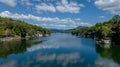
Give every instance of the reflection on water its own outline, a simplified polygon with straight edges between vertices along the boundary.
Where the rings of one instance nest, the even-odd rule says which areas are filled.
[[[46,55],[38,54],[36,57],[36,61],[39,62],[46,63],[47,65],[47,61],[48,62],[52,63],[53,61],[57,61],[58,66],[59,65],[62,64],[60,65],[65,66],[69,64],[75,64],[79,62],[83,62],[83,60],[79,60],[80,58],[80,57],[79,53],[70,53],[66,54],[62,53],[64,54],[54,54]],[[50,65],[51,65],[51,64],[50,63]],[[56,66],[57,66],[57,65],[56,64]]]
[[[70,35],[71,34],[55,33],[57,34],[53,34],[49,37],[45,37],[36,39],[29,40],[25,40],[10,42],[1,43],[0,46],[0,67],[119,67],[120,61],[120,55],[119,50],[120,52],[119,46],[112,46],[108,49],[103,48],[98,45],[95,45],[95,43],[93,39],[80,38]]]
[[[31,45],[40,44],[42,41],[33,42],[29,40],[30,41],[23,39],[22,40],[9,42],[4,42],[0,43],[0,57],[4,58],[11,54],[16,54],[23,53],[28,49],[26,48],[33,46]]]
[[[98,45],[96,45],[96,49],[97,53],[99,53],[102,58],[110,59],[114,61],[113,62],[120,64],[120,51],[119,53],[120,49],[120,46],[118,45],[112,45],[109,49],[103,48]]]

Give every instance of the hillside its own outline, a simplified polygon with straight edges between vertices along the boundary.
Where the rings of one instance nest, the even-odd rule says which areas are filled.
[[[108,38],[112,40],[112,42],[120,42],[120,16],[119,15],[115,15],[113,18],[108,21],[100,23],[97,23],[95,26],[83,28],[77,30],[73,30],[71,33],[74,35],[88,37],[95,37],[99,39],[99,40]]]
[[[35,36],[36,34],[47,35],[45,34],[50,34],[50,31],[41,27],[34,25],[29,24],[22,21],[10,19],[11,18],[4,18],[0,17],[0,37],[10,37],[19,36],[23,38],[25,38],[27,36]]]
[[[56,33],[62,33],[66,30],[60,29],[49,29],[51,32]]]
[[[78,27],[71,29],[65,30],[65,32],[69,33],[75,30],[78,30],[82,28],[85,28],[85,26],[78,26]]]

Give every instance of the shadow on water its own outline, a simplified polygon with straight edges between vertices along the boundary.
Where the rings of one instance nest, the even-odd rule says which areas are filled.
[[[119,64],[120,64],[120,51],[119,53],[120,49],[120,46],[118,45],[111,45],[110,48],[106,48],[99,46],[101,45],[96,45],[96,52],[100,54],[100,56],[104,58],[111,59],[115,62]]]
[[[15,54],[24,53],[27,49],[28,48],[32,46],[32,45],[36,45],[37,44],[42,43],[42,41],[35,41],[23,39],[16,41],[4,42],[0,43],[0,58],[5,58],[11,54]]]

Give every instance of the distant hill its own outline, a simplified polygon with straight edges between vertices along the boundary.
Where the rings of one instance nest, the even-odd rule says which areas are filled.
[[[51,32],[56,33],[62,33],[66,30],[60,29],[49,29]]]
[[[78,26],[78,27],[71,29],[66,30],[64,31],[68,33],[75,30],[76,30],[87,27],[88,26]]]
[[[74,29],[78,29],[83,28],[88,26],[79,26]]]
[[[118,23],[119,21],[120,23],[120,16],[119,15],[115,15],[111,20]]]

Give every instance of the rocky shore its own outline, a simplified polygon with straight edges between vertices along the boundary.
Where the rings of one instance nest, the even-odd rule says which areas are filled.
[[[49,36],[48,34],[43,35],[41,34],[34,34],[36,35],[27,36],[24,38],[20,37],[20,36],[8,37],[2,37],[0,38],[0,42],[9,41],[19,40],[24,39],[25,39],[38,38],[40,37]]]
[[[0,40],[1,42],[6,41],[20,40],[22,38],[20,37],[3,37],[5,38],[0,38]]]

